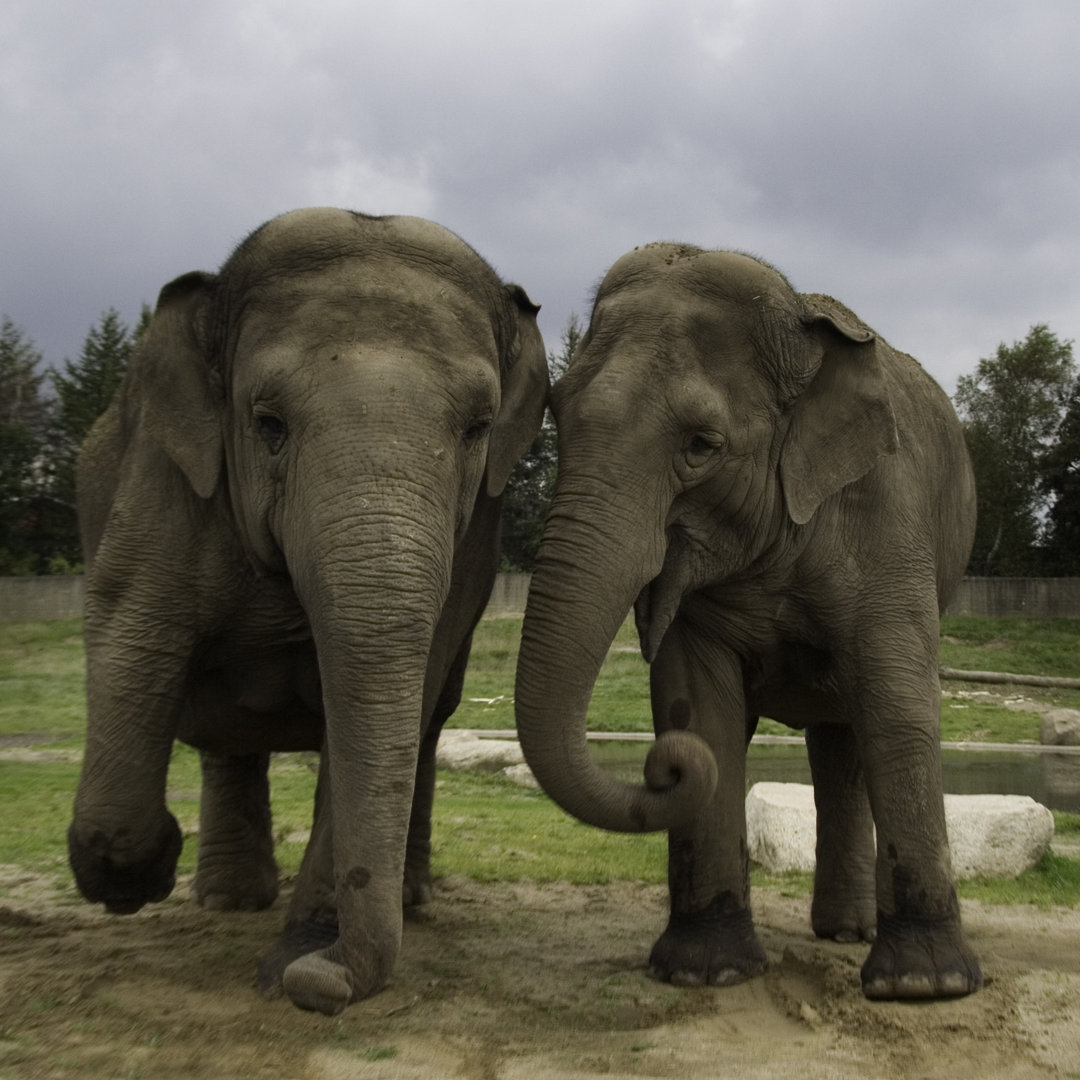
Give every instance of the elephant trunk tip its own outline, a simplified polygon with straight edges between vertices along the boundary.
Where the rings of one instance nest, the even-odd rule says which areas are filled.
[[[669,731],[660,734],[648,753],[644,767],[644,777],[647,789],[654,795],[669,795],[671,801],[670,818],[666,825],[667,829],[688,824],[712,799],[718,783],[718,766],[712,750],[701,736],[685,731]]]

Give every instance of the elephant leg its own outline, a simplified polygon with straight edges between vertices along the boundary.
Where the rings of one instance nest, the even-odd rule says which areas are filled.
[[[202,793],[197,871],[191,889],[192,897],[202,906],[213,909],[258,911],[270,906],[278,894],[278,870],[274,855],[268,775],[269,753],[260,753],[237,756],[201,751]]]
[[[159,646],[163,631],[157,610],[134,582],[120,610],[102,611],[102,601],[92,593],[88,599],[86,630],[88,722],[82,770],[75,798],[74,815],[68,832],[69,860],[81,893],[91,902],[102,902],[110,913],[128,914],[168,896],[175,883],[175,867],[183,844],[180,829],[165,803],[166,780],[194,638],[188,627],[169,625],[168,649]]]
[[[417,774],[409,825],[403,886],[403,904],[415,918],[418,908],[429,903],[432,897],[430,862],[431,852],[431,829],[436,773],[436,749],[443,726],[459,705],[473,636],[469,633],[457,652],[448,668],[420,745]],[[440,648],[432,647],[432,667],[439,667]]]
[[[431,822],[434,798],[436,766],[435,760],[440,725],[428,730],[420,746],[417,773],[408,831],[402,895],[404,907],[416,916],[416,909],[428,904],[432,898],[430,863],[431,849]]]
[[[961,997],[983,984],[978,960],[964,938],[953,877],[945,822],[939,735],[940,691],[936,672],[936,610],[932,635],[912,625],[884,640],[872,633],[864,634],[859,646],[859,677],[851,681],[856,730],[877,833],[876,881],[877,935],[861,973],[864,995],[876,999]]]
[[[701,636],[692,634],[678,619],[666,633],[651,670],[652,709],[657,732],[673,729],[689,729],[707,740],[717,760],[721,776],[712,802],[687,829],[669,832],[669,876],[670,910],[668,926],[652,948],[649,963],[652,976],[680,985],[731,985],[763,973],[767,958],[754,929],[750,906],[745,810],[745,757],[747,732],[750,728],[738,659]]]
[[[807,728],[806,741],[814,788],[817,817],[816,867],[811,915],[812,928],[817,936],[844,942],[873,941],[876,928],[874,826],[857,746],[851,728],[836,724],[819,724]]]
[[[325,745],[321,754],[315,801],[312,831],[297,877],[283,930],[274,946],[260,961],[257,981],[260,992],[267,998],[281,997],[285,969],[299,957],[333,946],[339,935],[339,930],[334,872],[332,811],[327,756]]]

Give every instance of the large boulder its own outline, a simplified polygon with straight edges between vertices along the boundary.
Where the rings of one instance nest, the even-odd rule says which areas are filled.
[[[1029,797],[1010,795],[945,795],[946,824],[956,878],[995,877],[1014,877],[1035,865],[1048,848],[1055,829],[1052,812]],[[776,873],[792,870],[810,872],[815,868],[816,814],[812,787],[808,785],[762,782],[751,787],[746,804],[749,856],[769,871]]]
[[[816,810],[812,786],[794,783],[760,782],[753,785],[746,799],[747,838],[750,858],[771,872],[780,873],[791,870],[812,873],[816,865]]]
[[[1015,877],[1034,866],[1046,851],[1054,834],[1054,820],[1051,811],[1028,796],[986,794],[982,795],[947,795],[945,799],[946,821],[954,873],[958,879],[985,877]]]
[[[1057,708],[1046,711],[1043,716],[1040,727],[1040,741],[1043,745],[1080,746],[1080,711],[1066,708]]]

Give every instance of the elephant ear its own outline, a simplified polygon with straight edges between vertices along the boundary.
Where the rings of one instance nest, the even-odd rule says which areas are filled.
[[[187,477],[197,495],[207,500],[216,488],[223,461],[223,443],[221,427],[223,403],[220,379],[210,371],[206,341],[207,313],[216,276],[201,272],[189,272],[161,288],[155,312],[139,344],[138,373],[143,428]]]
[[[504,364],[500,408],[490,435],[485,477],[487,493],[493,497],[501,494],[517,461],[526,453],[540,430],[548,398],[549,380],[545,347],[535,318],[540,307],[534,304],[519,285],[507,285],[505,289],[513,306],[516,325],[508,366]]]
[[[804,322],[820,358],[806,385],[791,405],[792,417],[781,455],[781,480],[789,516],[799,525],[809,521],[822,501],[869,472],[882,456],[895,453],[898,446],[896,425],[881,363],[881,346],[873,333],[848,312],[826,311],[823,304],[809,303]]]

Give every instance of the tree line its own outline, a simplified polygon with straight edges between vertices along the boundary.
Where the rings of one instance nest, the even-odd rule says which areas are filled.
[[[980,359],[974,372],[959,378],[954,402],[961,418],[976,477],[980,520],[967,573],[974,576],[1080,576],[1080,380],[1073,358],[1073,341],[1059,339],[1045,324],[1036,324],[1022,341],[1000,344],[993,356]],[[81,572],[82,565],[75,506],[75,463],[79,446],[119,385],[151,311],[145,304],[137,326],[129,328],[110,307],[89,330],[77,360],[65,360],[61,368],[46,367],[32,340],[5,315],[0,323],[0,575]],[[504,499],[501,569],[532,570],[556,476],[557,433],[549,412],[536,441],[512,474]],[[556,350],[547,359],[553,382],[568,367],[584,333],[576,315],[569,319]]]

